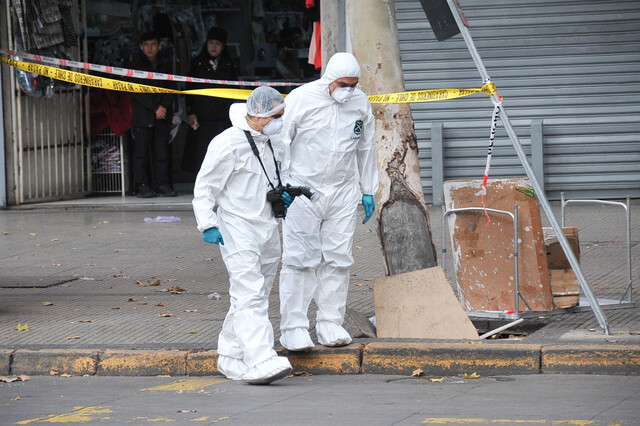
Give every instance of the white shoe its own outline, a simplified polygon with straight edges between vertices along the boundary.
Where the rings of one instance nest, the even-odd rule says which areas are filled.
[[[281,336],[279,340],[283,347],[290,351],[305,351],[309,350],[315,346],[306,328],[298,327],[297,328],[282,330],[281,332]]]
[[[242,378],[242,380],[254,385],[266,385],[283,378],[291,374],[293,370],[290,363],[286,357],[275,356],[249,369],[249,370]]]
[[[341,326],[329,321],[320,321],[316,323],[316,331],[319,343],[326,346],[330,346],[334,347],[347,345],[352,342],[352,339],[348,332]]]
[[[240,359],[235,358],[223,355],[218,355],[217,366],[218,371],[224,375],[228,378],[232,380],[241,380],[250,368]]]

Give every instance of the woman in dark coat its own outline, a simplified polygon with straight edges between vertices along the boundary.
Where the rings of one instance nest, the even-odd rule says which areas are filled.
[[[233,100],[221,98],[205,96],[188,95],[186,99],[187,111],[187,123],[190,127],[183,155],[181,167],[186,171],[197,173],[205,156],[209,142],[219,133],[232,125],[229,119],[229,108]],[[238,71],[237,63],[230,57],[226,48],[227,33],[223,28],[213,27],[208,31],[207,40],[201,52],[192,59],[189,76],[194,77],[221,80],[237,80]],[[191,84],[190,89],[203,88],[203,84]],[[206,88],[219,87],[229,87],[221,85],[210,85]]]

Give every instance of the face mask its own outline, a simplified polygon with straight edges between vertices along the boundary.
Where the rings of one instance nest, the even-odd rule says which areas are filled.
[[[281,130],[283,126],[283,119],[281,118],[275,118],[277,119],[273,119],[263,127],[263,129],[262,133],[269,136],[278,134]]]
[[[348,102],[351,97],[352,97],[354,89],[353,87],[338,87],[333,90],[332,97],[339,103],[344,103]]]

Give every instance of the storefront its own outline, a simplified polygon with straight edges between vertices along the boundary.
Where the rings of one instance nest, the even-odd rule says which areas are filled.
[[[319,20],[319,7],[308,8],[305,1],[205,0],[153,2],[148,0],[111,1],[91,0],[69,0],[65,2],[2,0],[1,45],[17,51],[108,66],[127,68],[132,54],[139,49],[139,34],[154,29],[161,37],[161,54],[171,59],[175,75],[189,75],[190,59],[200,53],[206,42],[207,31],[212,27],[221,27],[228,33],[227,49],[239,69],[238,79],[243,81],[304,82],[317,78],[320,72],[308,61],[314,21]],[[5,150],[7,205],[75,198],[97,193],[125,194],[129,191],[129,122],[127,94],[83,87],[37,76],[3,66],[2,86],[5,126]],[[192,183],[196,175],[180,169],[181,159],[188,131],[184,96],[175,101],[172,134],[172,174],[175,183]],[[41,28],[35,28],[33,21],[45,23]],[[283,93],[292,88],[282,87]]]

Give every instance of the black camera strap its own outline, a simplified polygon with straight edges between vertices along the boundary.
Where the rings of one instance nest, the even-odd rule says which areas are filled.
[[[260,157],[259,152],[255,143],[252,136],[251,136],[250,132],[245,130],[244,132],[251,147],[252,151],[257,158],[267,179],[269,184],[272,189],[276,189],[271,181],[270,182],[269,176]],[[271,151],[274,162],[277,178],[280,187],[282,184],[278,166],[273,148],[270,139],[267,139],[267,144]]]

